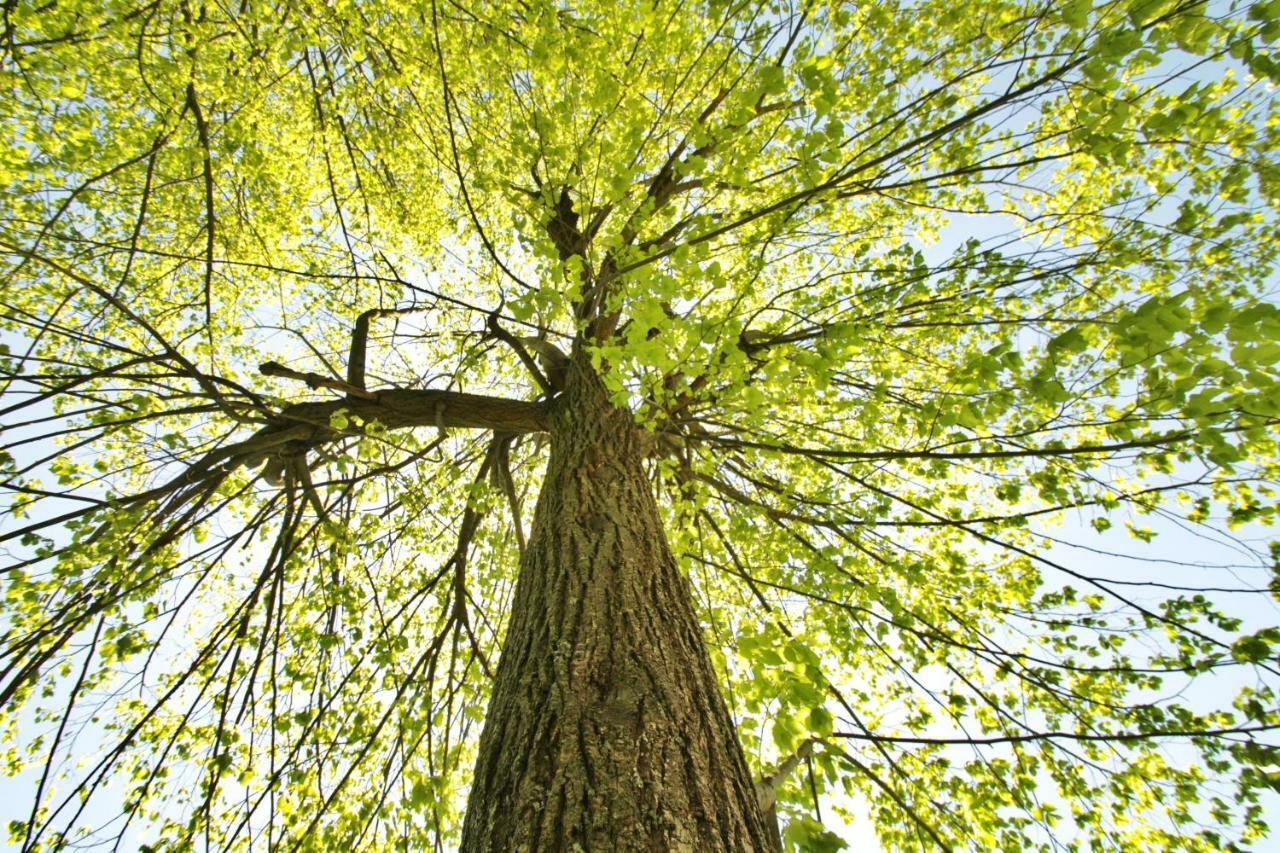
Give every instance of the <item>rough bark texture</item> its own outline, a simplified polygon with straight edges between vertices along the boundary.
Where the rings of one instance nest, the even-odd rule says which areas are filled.
[[[551,456],[514,598],[512,614],[482,737],[463,833],[462,851],[764,851],[773,846],[692,608],[688,584],[672,558],[642,466],[642,441],[627,414],[612,408],[597,377],[576,358],[568,369],[565,391],[551,406]]]

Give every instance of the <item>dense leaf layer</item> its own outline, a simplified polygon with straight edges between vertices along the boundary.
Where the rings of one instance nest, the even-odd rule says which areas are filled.
[[[1277,559],[1258,532],[1275,518],[1280,312],[1272,300],[1280,178],[1276,2],[1184,2],[530,3],[373,0],[335,3],[14,2],[4,4],[0,222],[5,602],[0,657],[6,768],[31,795],[9,804],[13,842],[45,850],[90,835],[161,847],[453,847],[544,451],[538,421],[568,352],[588,352],[614,397],[651,434],[651,478],[747,751],[762,776],[804,751],[775,791],[789,845],[836,850],[837,816],[865,802],[883,844],[900,849],[1221,848],[1265,833],[1260,797],[1278,781]],[[444,391],[485,395],[505,420],[453,419]]]

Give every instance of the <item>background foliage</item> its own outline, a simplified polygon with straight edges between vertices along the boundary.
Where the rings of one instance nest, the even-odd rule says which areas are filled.
[[[621,404],[656,435],[652,478],[750,760],[761,774],[808,743],[812,756],[778,791],[790,845],[837,848],[820,817],[864,800],[887,847],[1214,849],[1257,841],[1267,828],[1260,797],[1277,779],[1277,563],[1258,531],[1274,519],[1280,314],[1271,298],[1279,197],[1276,2],[609,2],[79,2],[4,2],[0,223],[5,601],[0,656],[5,768],[33,791],[8,829],[23,850],[57,848],[90,834],[173,847],[449,848],[456,840],[469,770],[546,446],[529,435],[500,450],[487,434],[424,426],[405,430],[335,411],[325,442],[255,454],[248,442],[292,403],[334,393],[258,372],[265,360],[336,379],[345,375],[356,317],[369,311],[368,387],[442,388],[531,400],[540,395],[503,335],[587,348]],[[1214,543],[1185,555],[1143,550],[1156,533],[1183,528]]]

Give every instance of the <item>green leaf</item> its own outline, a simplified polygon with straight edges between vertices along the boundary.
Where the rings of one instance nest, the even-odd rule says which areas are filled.
[[[815,707],[810,710],[808,714],[808,722],[810,731],[819,736],[828,736],[832,733],[834,725],[834,718],[825,708],[819,707]]]
[[[827,830],[819,822],[807,817],[797,817],[788,822],[782,834],[786,851],[802,851],[802,853],[835,853],[848,847],[847,843],[838,836]]]

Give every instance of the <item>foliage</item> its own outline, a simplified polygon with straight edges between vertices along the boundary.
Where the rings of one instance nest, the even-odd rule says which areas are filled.
[[[839,849],[817,817],[866,801],[883,844],[900,849],[1219,849],[1264,835],[1263,792],[1280,787],[1278,621],[1280,563],[1256,537],[1275,517],[1280,316],[1269,289],[1277,251],[1280,4],[1171,0],[575,3],[428,0],[11,2],[4,3],[0,232],[5,511],[1,706],[5,769],[32,790],[9,831],[23,849],[52,849],[88,834],[146,840],[154,849],[284,847],[441,849],[455,844],[475,745],[546,448],[541,435],[446,428],[441,409],[395,423],[358,391],[431,388],[533,402],[555,391],[533,381],[531,350],[584,351],[655,441],[652,478],[750,760],[762,772],[812,742],[812,762],[778,791],[788,845]],[[1209,560],[1160,551],[1161,536],[1182,528],[1213,540]],[[351,346],[362,316],[368,344]]]

